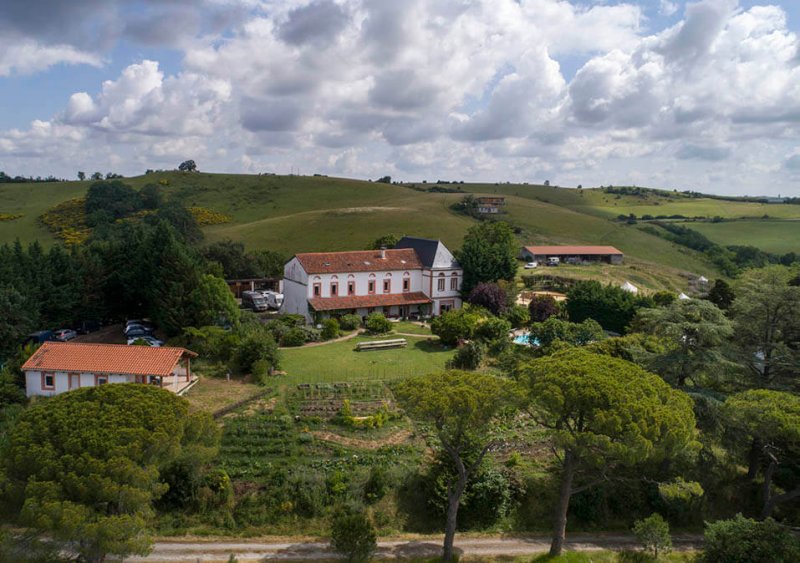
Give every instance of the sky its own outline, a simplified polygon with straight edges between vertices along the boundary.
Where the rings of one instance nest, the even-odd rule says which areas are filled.
[[[726,194],[800,195],[800,2],[795,0],[76,0],[3,0],[0,4],[0,169],[10,174],[75,178],[78,171],[139,175],[147,169],[172,169],[185,159],[194,159],[200,170],[214,172],[323,174],[366,179],[389,175],[400,181],[544,182],[564,186],[633,185]]]

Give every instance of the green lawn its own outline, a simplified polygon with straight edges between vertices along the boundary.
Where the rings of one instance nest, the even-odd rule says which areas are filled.
[[[800,252],[800,221],[757,220],[753,221],[740,221],[716,223],[697,222],[686,224],[689,228],[699,231],[713,241],[723,246],[734,245],[746,245],[755,246],[765,251],[775,253]]]
[[[354,349],[358,342],[377,340],[378,338],[360,336],[349,340],[318,346],[282,350],[281,368],[288,375],[279,377],[278,382],[288,384],[326,382],[340,382],[367,379],[390,380],[428,373],[445,368],[445,363],[453,356],[453,349],[446,349],[436,342],[421,338],[408,337],[408,346],[404,348],[358,352]]]
[[[422,326],[414,322],[406,321],[399,321],[392,324],[394,333],[413,334],[425,336],[431,336],[432,334],[429,324]]]

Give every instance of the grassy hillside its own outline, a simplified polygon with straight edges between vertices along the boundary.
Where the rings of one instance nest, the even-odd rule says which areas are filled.
[[[715,242],[722,245],[750,245],[755,246],[765,251],[779,254],[791,252],[800,253],[800,220],[748,220],[717,223],[690,223],[689,227],[700,232]]]
[[[432,193],[404,185],[391,185],[329,177],[265,176],[165,172],[123,180],[134,187],[161,182],[166,193],[183,201],[188,206],[202,206],[231,216],[231,222],[205,228],[208,241],[229,238],[242,241],[250,248],[268,248],[289,254],[314,250],[339,250],[363,248],[383,233],[395,233],[440,238],[452,248],[458,248],[465,232],[476,221],[453,211],[450,206],[464,196],[458,193]],[[520,229],[520,244],[572,243],[611,244],[626,252],[626,264],[620,268],[603,269],[601,278],[613,281],[633,279],[650,288],[684,288],[686,272],[713,276],[718,274],[702,256],[641,231],[638,226],[623,225],[611,220],[621,213],[744,216],[764,215],[761,208],[767,206],[771,215],[800,213],[800,206],[751,204],[674,196],[618,196],[598,190],[577,190],[529,185],[458,184],[464,192],[506,195],[508,212],[504,217]],[[23,214],[19,219],[0,223],[0,242],[12,241],[16,236],[25,242],[38,239],[48,246],[56,241],[37,221],[38,216],[59,202],[84,195],[91,181],[48,184],[0,184],[0,213]],[[416,188],[428,188],[432,185],[416,184]]]

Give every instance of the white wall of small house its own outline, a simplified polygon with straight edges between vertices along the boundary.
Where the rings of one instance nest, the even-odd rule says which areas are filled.
[[[44,389],[43,384],[42,371],[26,371],[25,375],[26,385],[26,394],[28,397],[35,396],[53,396],[74,389],[82,387],[90,387],[95,386],[96,379],[95,374],[91,373],[82,372],[78,374],[79,385],[76,385],[75,378],[73,377],[73,385],[70,389],[70,382],[69,373],[65,372],[46,372],[54,374],[54,389]],[[122,374],[101,374],[106,377],[108,383],[126,383],[135,382],[135,376]],[[76,372],[72,372],[74,377]]]

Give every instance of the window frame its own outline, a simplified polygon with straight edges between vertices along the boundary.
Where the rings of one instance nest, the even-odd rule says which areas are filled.
[[[41,372],[41,386],[42,390],[53,391],[55,390],[56,384],[55,376],[56,376],[55,372]],[[52,379],[52,385],[47,385],[46,381],[48,377]]]

